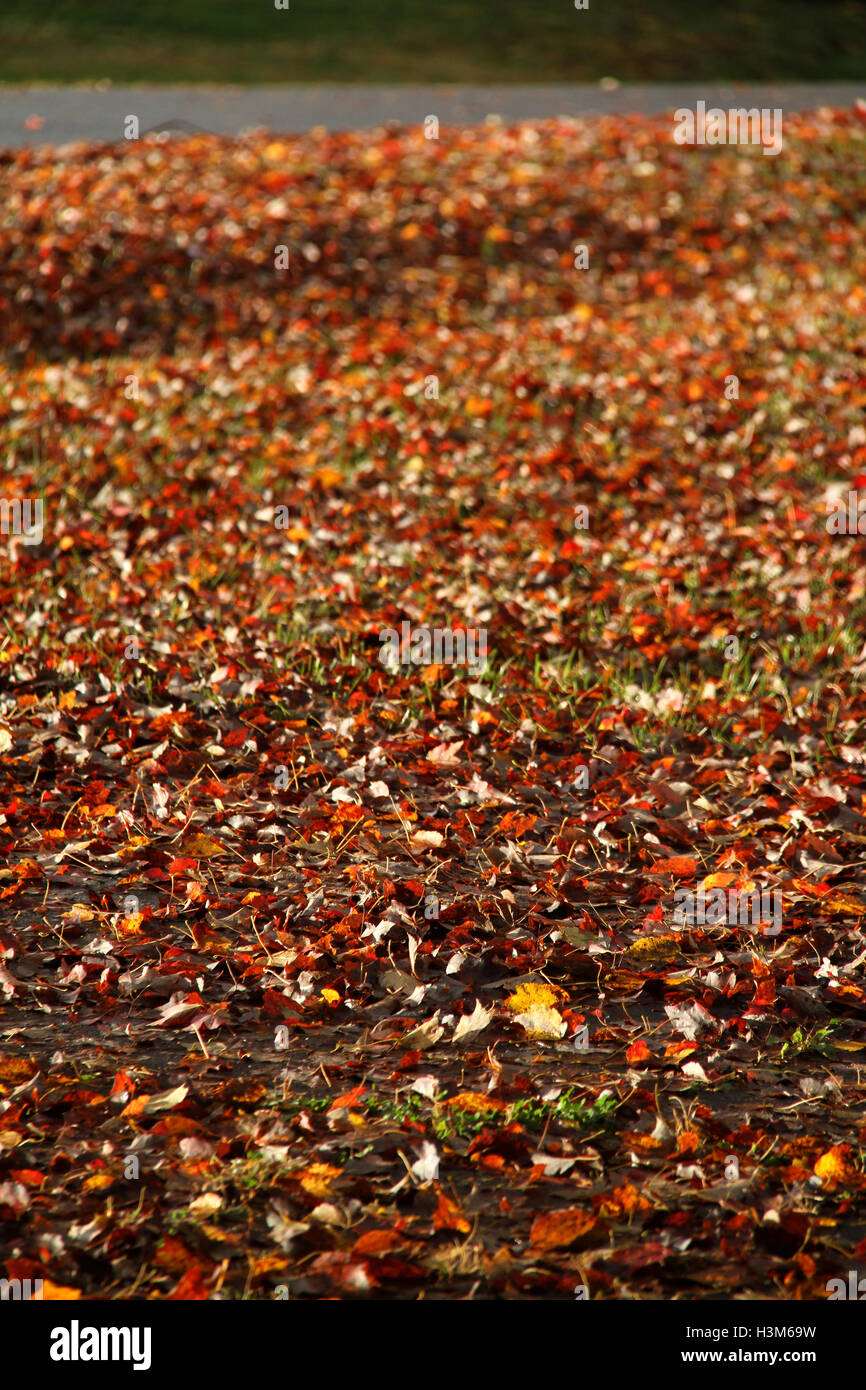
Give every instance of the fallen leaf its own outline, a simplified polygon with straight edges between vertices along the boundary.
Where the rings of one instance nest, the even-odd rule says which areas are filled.
[[[426,1049],[438,1042],[445,1032],[444,1027],[439,1024],[439,1010],[431,1018],[401,1036],[400,1041],[401,1045],[414,1049]]]
[[[514,1021],[521,1024],[526,1031],[527,1037],[531,1039],[544,1040],[557,1039],[563,1036],[567,1030],[567,1024],[557,1010],[546,1005],[536,1005],[516,1016]]]
[[[539,1216],[534,1220],[530,1230],[529,1241],[531,1248],[544,1251],[558,1249],[567,1249],[596,1231],[597,1221],[594,1214],[577,1207],[572,1207]]]
[[[140,1113],[147,1115],[161,1113],[176,1107],[184,1101],[189,1093],[189,1089],[184,1083],[176,1087],[148,1097]],[[121,1113],[126,1114],[126,1109]]]
[[[472,1034],[483,1030],[488,1026],[494,1015],[494,1010],[488,1010],[483,1007],[480,1001],[476,999],[474,1008],[471,1014],[463,1014],[457,1023],[452,1036],[452,1042],[457,1042]]]
[[[552,1007],[568,998],[566,991],[560,987],[538,982],[529,982],[520,984],[517,989],[506,1001],[506,1007],[517,1013],[523,1012],[536,1007]]]
[[[439,831],[417,830],[411,838],[410,844],[414,848],[436,848],[442,846],[445,842],[445,838]]]
[[[418,1158],[411,1166],[411,1172],[423,1182],[433,1182],[439,1177],[439,1156],[436,1147],[429,1141],[425,1140],[421,1145]]]
[[[204,833],[197,833],[186,837],[181,843],[180,847],[183,854],[197,860],[206,860],[229,853],[223,846]]]
[[[433,1227],[437,1230],[455,1230],[463,1234],[469,1234],[471,1230],[471,1224],[459,1204],[440,1190],[437,1185],[438,1199],[438,1204],[433,1216]]]
[[[671,874],[680,877],[690,877],[695,875],[698,867],[698,861],[694,858],[683,856],[675,856],[670,858],[659,860],[648,868],[647,872],[652,875]]]

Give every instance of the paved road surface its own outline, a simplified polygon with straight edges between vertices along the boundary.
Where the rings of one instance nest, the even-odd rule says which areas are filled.
[[[812,109],[820,105],[847,106],[866,95],[866,81],[862,84],[623,84],[608,90],[597,84],[556,85],[438,86],[291,85],[281,86],[115,86],[108,84],[68,86],[0,84],[0,147],[65,143],[73,141],[115,141],[123,137],[125,117],[137,115],[141,131],[167,128],[181,135],[191,128],[218,134],[232,134],[262,126],[281,133],[305,132],[318,125],[334,130],[371,128],[389,120],[419,125],[428,114],[436,115],[442,125],[481,123],[491,114],[508,121],[558,116],[632,112],[652,114],[694,105],[700,98],[710,106],[781,107],[784,112]]]

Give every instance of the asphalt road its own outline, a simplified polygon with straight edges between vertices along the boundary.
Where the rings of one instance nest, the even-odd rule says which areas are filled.
[[[825,106],[845,107],[866,96],[866,81],[861,85],[848,83],[754,84],[622,84],[609,88],[598,84],[471,86],[420,85],[416,86],[318,85],[252,86],[115,86],[108,84],[65,86],[0,84],[0,144],[2,148],[81,141],[113,142],[123,138],[126,117],[136,115],[142,133],[155,129],[181,135],[195,129],[216,134],[234,134],[260,126],[279,133],[299,133],[321,126],[333,131],[379,127],[386,121],[421,125],[427,115],[437,115],[441,125],[478,124],[492,114],[506,121],[625,112],[655,114],[705,101],[708,106],[781,108],[785,113]]]

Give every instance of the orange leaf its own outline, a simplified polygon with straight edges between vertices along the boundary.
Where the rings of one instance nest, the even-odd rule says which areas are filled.
[[[605,1215],[618,1216],[627,1216],[637,1212],[651,1210],[651,1202],[641,1195],[637,1187],[632,1184],[627,1183],[614,1189],[602,1204],[601,1210]]]
[[[197,859],[207,859],[228,853],[224,847],[207,835],[202,833],[196,833],[185,838],[181,844],[182,853]]]
[[[718,887],[726,887],[735,882],[738,878],[738,874],[733,872],[717,872],[709,875],[703,880],[701,886],[705,889],[710,889]]]
[[[72,1287],[58,1285],[47,1279],[42,1279],[41,1297],[43,1301],[73,1301],[82,1298],[81,1291]]]
[[[535,1219],[530,1231],[530,1244],[539,1250],[549,1250],[567,1248],[583,1237],[587,1236],[596,1227],[596,1220],[594,1215],[579,1208],[574,1207],[539,1216]]]
[[[459,1093],[443,1102],[443,1106],[471,1113],[490,1113],[504,1110],[507,1108],[503,1102],[495,1100],[483,1094],[469,1091]]]
[[[355,1243],[351,1253],[356,1256],[376,1256],[388,1253],[396,1247],[404,1243],[402,1237],[392,1230],[376,1229],[362,1234]]]
[[[433,1225],[436,1230],[455,1230],[467,1235],[471,1230],[471,1224],[467,1219],[459,1205],[439,1189],[437,1184],[438,1199],[438,1205],[433,1217]]]
[[[350,1107],[358,1102],[367,1088],[362,1083],[354,1088],[333,1100],[329,1107],[329,1112]]]
[[[22,1084],[36,1076],[38,1069],[38,1063],[31,1057],[0,1057],[0,1082],[15,1086]]]
[[[171,1300],[186,1301],[204,1301],[210,1299],[210,1291],[203,1281],[204,1275],[201,1265],[194,1265],[184,1273],[172,1293],[168,1296]]]
[[[84,1180],[83,1187],[85,1191],[98,1191],[112,1186],[114,1179],[111,1173],[101,1173],[92,1175]]]
[[[22,1183],[25,1187],[32,1188],[37,1188],[41,1186],[45,1179],[43,1174],[37,1170],[27,1169],[13,1170],[10,1170],[10,1176],[14,1181]]]
[[[327,489],[335,488],[344,482],[343,474],[331,467],[324,467],[313,475],[313,481],[317,482],[322,488]]]
[[[649,867],[648,874],[671,874],[679,876],[690,876],[695,874],[698,866],[698,860],[685,856],[675,856],[670,858],[658,861]]]
[[[327,1199],[331,1194],[331,1183],[341,1175],[342,1169],[322,1162],[314,1162],[294,1175],[299,1181],[304,1190],[321,1200]]]
[[[814,1173],[821,1179],[823,1184],[828,1187],[833,1187],[838,1183],[846,1182],[854,1176],[854,1171],[847,1159],[846,1146],[834,1146],[819,1157],[814,1166]]]
[[[147,1103],[151,1098],[151,1094],[144,1094],[128,1103],[120,1113],[120,1118],[125,1118],[134,1119],[141,1115]]]

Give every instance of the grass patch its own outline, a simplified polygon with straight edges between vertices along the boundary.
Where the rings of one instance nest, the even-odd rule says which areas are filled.
[[[745,0],[727,6],[722,18],[711,8],[701,10],[683,0],[659,0],[645,8],[614,0],[579,11],[563,0],[528,6],[517,0],[502,0],[495,9],[461,0],[442,0],[433,7],[420,0],[371,0],[361,8],[342,0],[292,0],[290,10],[278,10],[270,3],[238,5],[235,0],[187,0],[183,6],[160,0],[126,10],[104,0],[58,0],[47,17],[27,0],[7,0],[0,22],[0,80],[16,82],[93,80],[175,82],[592,82],[607,74],[630,81],[767,80],[859,80],[866,41],[866,8],[853,0],[826,0],[820,7],[807,1],[765,3],[758,12]]]

